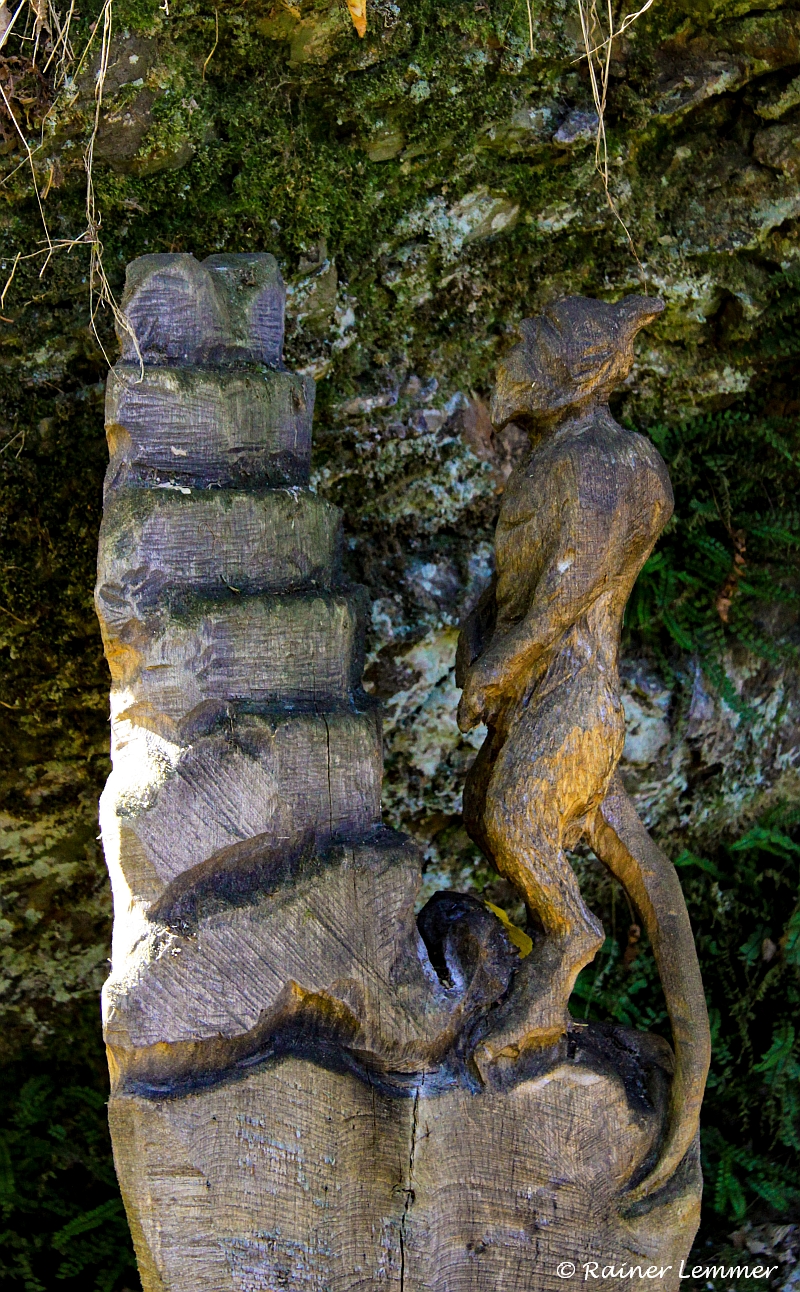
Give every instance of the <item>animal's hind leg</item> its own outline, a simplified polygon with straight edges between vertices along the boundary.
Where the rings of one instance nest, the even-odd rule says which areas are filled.
[[[603,768],[595,768],[596,752],[586,733],[576,728],[564,743],[546,740],[542,721],[534,719],[528,726],[521,722],[498,755],[487,790],[482,826],[497,868],[512,882],[541,921],[545,933],[524,967],[530,985],[524,1015],[490,1038],[492,1052],[552,1043],[567,1029],[569,998],[580,970],[593,959],[603,940],[603,928],[586,906],[563,846],[565,830],[590,807],[594,794],[604,788]]]

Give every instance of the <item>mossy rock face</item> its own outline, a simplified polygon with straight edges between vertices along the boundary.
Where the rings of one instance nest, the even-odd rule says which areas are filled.
[[[345,3],[114,0],[109,58],[94,153],[94,194],[109,285],[120,297],[126,262],[149,252],[273,252],[287,285],[286,365],[316,380],[314,481],[319,494],[344,510],[346,568],[373,596],[366,683],[386,707],[385,813],[427,849],[427,892],[449,884],[480,889],[513,912],[515,896],[483,867],[460,825],[460,788],[476,747],[456,731],[453,667],[457,620],[486,586],[499,495],[525,441],[513,428],[495,436],[486,409],[495,367],[520,321],[557,296],[577,292],[612,299],[641,288],[640,269],[595,171],[595,118],[575,0],[539,0],[531,42],[525,4],[368,0],[367,36],[358,39]],[[800,311],[800,13],[793,3],[658,1],[612,48],[607,119],[610,191],[652,289],[667,301],[665,315],[639,341],[637,363],[614,412],[652,435],[667,459],[676,489],[677,516],[633,597],[627,641],[628,779],[648,820],[673,854],[709,855],[797,792],[795,753],[800,715],[797,663],[798,315]],[[108,946],[110,903],[96,842],[96,801],[107,773],[108,682],[91,598],[106,452],[103,430],[104,357],[90,326],[84,153],[94,122],[102,20],[80,71],[56,87],[54,68],[7,91],[32,152],[42,209],[55,250],[42,277],[42,219],[17,129],[1,118],[4,203],[0,215],[0,277],[16,272],[0,306],[0,698],[3,708],[0,1000],[3,1054],[63,1055],[73,1028],[89,1036]],[[744,905],[696,894],[688,886],[696,920],[721,920],[733,948],[755,936]],[[72,28],[74,50],[82,52],[101,6],[91,2]],[[781,949],[763,971],[789,964],[792,941],[780,928],[761,935]],[[110,310],[99,309],[95,322],[110,359],[116,358]],[[42,1247],[46,1283],[62,1258]],[[608,923],[607,893],[585,868]],[[749,1071],[769,1049],[769,1035],[754,1048]]]

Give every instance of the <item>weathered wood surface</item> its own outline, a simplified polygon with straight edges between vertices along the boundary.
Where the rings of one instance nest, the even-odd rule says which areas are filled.
[[[341,579],[338,514],[307,490],[313,388],[281,367],[284,291],[272,257],[155,256],[131,265],[124,304],[138,341],[123,338],[123,360],[108,381],[109,465],[96,601],[112,676],[112,771],[101,804],[101,826],[115,903],[113,964],[102,1002],[112,1084],[109,1110],[115,1158],[146,1292],[379,1289],[487,1292],[560,1288],[559,1261],[642,1266],[630,1283],[649,1286],[648,1265],[671,1266],[658,1286],[672,1290],[696,1228],[701,1186],[695,1145],[654,1196],[632,1200],[659,1157],[674,1082],[666,1043],[617,1028],[566,1024],[546,1043],[502,1047],[498,1037],[531,1035],[562,962],[552,943],[533,932],[536,953],[522,959],[502,923],[474,895],[436,894],[416,916],[422,861],[412,844],[380,826],[380,715],[361,690],[363,602]],[[624,858],[643,851],[623,808],[606,813]]]
[[[160,1103],[135,1096],[112,1102],[111,1119],[121,1184],[137,1245],[145,1287],[240,1292],[282,1288],[318,1292],[393,1287],[408,1292],[551,1292],[571,1283],[556,1273],[564,1261],[576,1265],[574,1282],[583,1282],[585,1261],[626,1270],[672,1267],[663,1277],[591,1278],[591,1285],[609,1292],[623,1285],[677,1288],[677,1272],[699,1218],[698,1164],[688,1160],[660,1208],[622,1217],[617,1203],[635,1165],[651,1156],[663,1113],[665,1077],[654,1063],[651,1072],[662,1099],[657,1112],[632,1108],[618,1077],[569,1060],[508,1090],[472,1093],[456,1088],[428,1098],[424,1084],[407,1098],[397,1099],[346,1073],[332,1072],[304,1059],[290,1058],[234,1083]]]
[[[419,856],[409,841],[380,827],[352,843],[315,848],[312,841],[267,846],[258,838],[222,851],[175,879],[148,909],[148,929],[126,959],[125,973],[108,981],[105,992],[106,1032],[121,1089],[169,1094],[198,1082],[224,1077],[276,1051],[305,1045],[307,1030],[329,1059],[337,1052],[379,1084],[402,1091],[422,1073],[442,1067],[441,1084],[454,1080],[466,1061],[457,1044],[468,1025],[507,991],[517,960],[498,921],[473,898],[470,912],[471,942],[451,948],[453,981],[447,986],[436,975],[413,914],[419,886]]]
[[[173,596],[183,588],[222,595],[318,587],[329,591],[338,566],[341,524],[339,510],[303,490],[287,488],[258,494],[217,489],[197,496],[147,489],[131,489],[116,493],[105,508],[101,531],[98,573],[98,597],[104,602],[104,618],[118,618],[113,602],[128,602],[132,611],[156,607],[163,593]]]
[[[180,729],[163,717],[156,723],[140,710],[114,723],[115,765],[100,801],[100,818],[106,859],[115,888],[114,973],[127,964],[127,948],[146,931],[145,912],[169,883],[204,860],[246,840],[266,836],[274,840],[294,840],[298,821],[320,840],[368,829],[380,820],[381,766],[381,735],[376,711],[260,715],[237,714],[230,705],[206,710]]]
[[[118,364],[109,377],[106,400],[106,421],[111,457],[105,488],[122,486],[127,481],[167,487],[256,486],[260,482],[273,486],[307,484],[310,457],[314,388],[313,379],[270,368],[227,368],[145,367],[143,374],[137,364]]]
[[[302,592],[292,595],[242,597],[235,594],[201,604],[196,599],[174,611],[164,604],[151,617],[124,619],[120,626],[108,615],[103,621],[104,645],[112,676],[112,715],[115,719],[134,704],[164,715],[176,723],[183,720],[201,705],[214,701],[249,702],[262,706],[289,704],[295,707],[329,707],[348,701],[362,672],[361,626],[364,618],[360,598],[347,592]]]
[[[260,254],[212,255],[200,264],[190,254],[154,254],[141,257],[128,267],[125,314],[130,328],[121,332],[122,359],[154,365],[173,362],[188,364],[252,362],[281,366],[285,308],[285,291],[275,257]]]
[[[191,732],[169,732],[176,739],[153,739],[154,732],[131,719],[129,740],[118,730],[117,755],[108,793],[121,808],[120,828],[136,835],[161,883],[167,883],[203,859],[232,844],[270,832],[278,839],[294,838],[299,820],[320,836],[367,828],[380,819],[380,732],[376,711],[262,716],[223,711],[203,715],[214,724],[206,735],[196,722]],[[173,837],[176,814],[181,818],[181,835]]]

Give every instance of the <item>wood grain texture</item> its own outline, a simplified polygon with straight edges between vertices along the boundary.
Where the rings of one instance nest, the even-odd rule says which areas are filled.
[[[646,1269],[671,1266],[656,1285],[673,1292],[688,1248],[683,1236],[696,1226],[700,1206],[697,1157],[688,1160],[671,1194],[637,1215],[621,1218],[616,1202],[633,1164],[647,1158],[659,1133],[659,1112],[633,1108],[618,1077],[595,1072],[572,1059],[507,1091],[426,1093],[424,1080],[406,1098],[384,1094],[352,1076],[291,1057],[239,1082],[160,1103],[133,1096],[115,1096],[110,1108],[122,1190],[134,1224],[145,1292],[167,1288],[304,1289],[357,1292],[392,1286],[403,1292],[531,1292],[554,1292],[565,1283],[556,1273],[561,1262],[572,1261],[581,1280],[583,1262],[637,1270],[623,1285],[653,1286]],[[601,1276],[591,1284],[611,1292],[621,1279]],[[185,1257],[202,1250],[199,1279]],[[195,1212],[184,1202],[187,1194],[200,1200]]]
[[[270,254],[214,254],[200,264],[189,254],[153,254],[139,258],[129,266],[121,305],[128,327],[118,328],[123,361],[154,365],[172,363],[221,365],[246,362],[282,366],[285,301],[285,289],[276,260]]]
[[[142,376],[137,364],[119,364],[112,371],[108,378],[105,416],[110,455],[105,491],[130,482],[162,487],[289,486],[307,483],[310,463],[311,431],[315,389],[312,378],[265,368],[235,369],[173,366],[145,368]]]
[[[226,306],[211,274],[189,254],[153,254],[138,258],[127,267],[125,290],[121,304],[128,326],[118,329],[123,361],[138,362],[140,358],[148,365],[183,362],[190,364],[202,363],[218,345],[224,344],[229,329]]]
[[[216,854],[169,885],[148,911],[146,929],[126,959],[122,973],[113,973],[104,990],[106,1039],[112,1053],[116,1086],[153,1089],[167,1093],[213,1080],[269,1054],[271,1045],[299,1045],[308,1029],[323,1052],[336,1050],[389,1084],[442,1064],[471,1019],[506,993],[517,958],[498,923],[483,913],[494,939],[494,957],[463,955],[457,980],[448,988],[435,973],[413,915],[420,882],[419,856],[413,846],[395,833],[377,828],[356,843],[330,845],[326,850],[287,841],[277,847],[258,838]]]
[[[105,508],[100,537],[97,594],[101,606],[98,613],[107,620],[155,608],[161,596],[173,597],[183,589],[219,594],[285,591],[318,587],[329,591],[339,568],[342,517],[337,508],[298,487],[255,494],[225,490],[206,491],[197,496],[150,489],[130,489],[116,492]]]
[[[272,256],[261,253],[249,254],[222,254],[210,255],[202,263],[202,267],[210,271],[218,292],[225,299],[230,330],[229,345],[236,361],[249,361],[282,367],[285,306],[285,289],[277,262]],[[217,360],[231,354],[227,349]]]
[[[104,645],[112,677],[112,720],[116,722],[124,714],[131,718],[137,706],[163,715],[174,723],[186,720],[198,707],[214,701],[311,709],[333,707],[347,702],[360,679],[363,656],[361,641],[364,605],[357,593],[317,593],[273,596],[230,597],[226,600],[197,600],[176,612],[163,605],[147,622],[126,620],[117,634],[107,620],[101,620]]]
[[[146,908],[160,897],[166,885],[207,858],[255,836],[270,844],[295,838],[298,830],[309,830],[321,841],[367,830],[380,820],[381,736],[377,711],[265,716],[237,714],[227,709],[204,714],[205,726],[181,733],[161,721],[159,732],[127,719],[114,727],[114,767],[100,801],[100,820],[105,853],[115,892],[114,964],[123,963],[131,945],[140,935]]]
[[[282,369],[283,286],[269,256],[215,256],[202,264],[184,255],[146,257],[130,266],[124,303],[133,333],[108,384],[109,463],[95,599],[111,674],[112,771],[101,801],[101,831],[114,894],[112,970],[102,996],[112,1089],[109,1111],[115,1159],[146,1292],[254,1292],[271,1289],[515,1292],[561,1287],[559,1261],[636,1266],[630,1282],[644,1285],[650,1264],[669,1266],[659,1286],[672,1290],[696,1229],[700,1190],[696,1144],[687,1144],[653,1197],[641,1192],[693,1093],[664,1041],[609,1026],[564,1024],[543,1038],[540,1020],[575,975],[575,950],[532,929],[534,950],[523,957],[500,919],[474,894],[437,893],[417,913],[423,861],[411,842],[380,825],[381,717],[361,689],[365,601],[340,575],[340,515],[308,490],[313,384]],[[656,519],[633,532],[625,517],[642,506],[641,468],[605,421],[550,464],[561,491],[552,506],[513,519],[498,551],[509,592],[478,609],[469,665],[510,606],[536,598],[542,569],[512,534],[574,522],[565,539],[579,568],[588,560],[586,478],[594,481],[596,506],[614,516],[627,561],[648,551]],[[576,629],[550,693],[565,692],[543,739],[522,744],[511,763],[536,777],[536,812],[520,809],[511,774],[498,837],[528,847],[559,818],[562,783],[550,768],[582,765],[589,810],[595,781],[611,778],[619,739],[612,666],[568,668],[586,643]],[[594,823],[597,847],[644,910],[662,968],[686,932],[679,913],[664,923],[661,854],[646,852],[622,799],[609,795]],[[579,712],[587,739],[559,762],[552,746],[573,738]],[[686,1056],[694,1003],[687,996],[675,1035]],[[551,611],[571,576],[548,584]],[[686,977],[664,978],[674,1006]],[[524,509],[529,501],[523,479],[508,490]],[[654,499],[662,481],[654,458]],[[617,580],[614,606],[628,594]]]
[[[470,833],[496,867],[515,884],[543,935],[532,954],[543,963],[536,1010],[511,1016],[487,1046],[487,1055],[551,1043],[568,1025],[568,1002],[579,972],[592,960],[603,941],[603,930],[585,904],[565,851],[586,837],[636,903],[654,946],[678,1053],[669,1130],[657,1168],[638,1188],[642,1196],[664,1186],[694,1141],[710,1058],[709,1024],[692,932],[674,868],[650,840],[615,775],[625,738],[618,665],[623,612],[637,577],[672,511],[673,499],[667,468],[651,441],[618,425],[608,409],[609,396],[633,365],[633,338],[665,308],[658,299],[630,296],[615,305],[571,296],[519,325],[522,339],[501,364],[490,411],[498,430],[515,418],[528,432],[532,449],[507,481],[496,531],[496,579],[462,634],[458,674],[463,687],[458,721],[465,732],[483,720],[490,731],[470,772],[464,794],[465,822]]]

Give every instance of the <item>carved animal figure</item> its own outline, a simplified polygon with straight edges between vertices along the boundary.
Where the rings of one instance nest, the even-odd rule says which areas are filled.
[[[696,1134],[710,1051],[707,1015],[691,929],[674,866],[650,839],[615,773],[624,742],[624,716],[619,694],[618,653],[624,608],[639,573],[672,511],[673,499],[667,468],[651,441],[618,425],[607,408],[611,391],[631,370],[635,334],[664,309],[660,300],[633,295],[614,305],[573,296],[521,324],[522,341],[501,364],[490,411],[498,430],[513,420],[529,432],[532,454],[509,478],[496,531],[496,580],[462,630],[457,677],[463,688],[458,721],[465,732],[484,720],[490,731],[470,774],[463,799],[468,830],[500,872],[517,887],[542,934],[532,954],[539,962],[539,989],[525,1019],[515,1018],[489,1040],[492,1057],[552,1043],[567,1029],[569,997],[580,969],[592,960],[603,940],[602,926],[585,905],[565,851],[583,836],[623,884],[640,913],[654,950],[670,1014],[676,1053],[669,1128],[658,1164],[634,1194],[643,1197],[668,1181]]]

